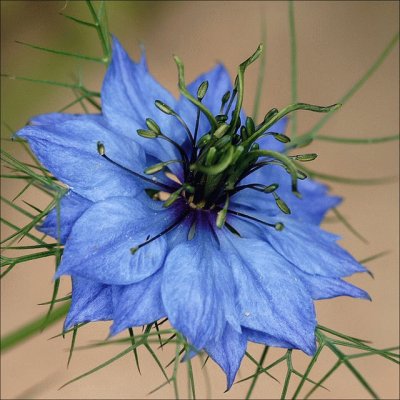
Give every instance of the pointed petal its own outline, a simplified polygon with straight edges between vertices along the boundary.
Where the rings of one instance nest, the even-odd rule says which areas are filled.
[[[346,296],[371,300],[371,299],[367,292],[341,279],[337,278],[325,277],[326,276],[308,274],[298,269],[296,273],[300,278],[304,285],[309,291],[312,298],[316,300],[333,298],[340,296]]]
[[[34,117],[30,119],[30,123],[34,125],[51,125],[65,122],[67,121],[79,119],[84,120],[92,120],[98,123],[105,123],[101,114],[72,114],[55,112],[53,113],[41,114]]]
[[[113,196],[133,196],[142,185],[142,181],[123,169],[114,165],[99,155],[97,149],[97,142],[101,142],[105,145],[107,156],[116,162],[131,170],[141,173],[145,166],[144,155],[138,145],[128,139],[120,137],[94,121],[75,119],[59,124],[51,125],[27,126],[18,132],[18,136],[27,139],[33,151],[43,165],[47,168],[60,180],[68,185],[78,194],[92,201],[98,201]]]
[[[102,110],[109,125],[119,133],[129,133],[133,140],[141,146],[147,153],[161,161],[181,158],[176,148],[164,140],[158,139],[145,139],[136,134],[137,129],[146,129],[145,118],[151,118],[157,122],[163,133],[179,143],[183,142],[186,136],[183,128],[174,117],[166,115],[155,107],[155,100],[159,100],[176,109],[176,101],[171,94],[158,83],[149,72],[144,57],[140,63],[133,62],[118,40],[113,36],[113,44],[112,61],[108,69],[104,80],[101,94],[102,98]],[[181,171],[181,166],[177,164],[171,164],[171,168],[175,174]]]
[[[264,332],[248,328],[243,328],[243,332],[247,335],[248,340],[257,343],[263,344],[268,346],[284,348],[292,348],[293,346],[290,342],[280,339],[279,339]]]
[[[165,262],[162,289],[162,298],[169,319],[174,327],[185,335],[195,348],[200,349],[210,340],[217,340],[221,337],[227,320],[232,321],[236,329],[240,330],[236,313],[235,300],[235,289],[232,277],[223,258],[224,254],[219,250],[218,244],[211,234],[206,218],[199,213],[196,225],[196,232],[194,238],[183,243],[172,249]]]
[[[59,212],[56,206],[46,217],[43,223],[35,229],[57,239],[60,234],[60,242],[64,244],[66,241],[71,231],[73,225],[76,221],[93,203],[72,191],[69,191],[61,198]]]
[[[115,197],[94,204],[77,220],[66,243],[62,260],[56,275],[75,275],[102,283],[109,284],[129,284],[140,281],[154,274],[163,264],[167,251],[166,238],[161,237],[144,246],[132,254],[130,249],[157,235],[178,219],[181,211],[175,206],[164,210],[160,204],[143,195],[135,199],[124,197]]]
[[[208,342],[205,349],[210,356],[224,371],[227,377],[227,391],[231,388],[240,365],[245,353],[247,344],[246,334],[239,333],[228,324],[226,324],[221,340]]]
[[[161,294],[161,289],[162,271],[159,270],[151,276],[137,283],[126,285],[113,286],[112,293],[112,297],[114,308],[114,312],[113,316],[114,322],[111,328],[111,335],[115,335],[125,329],[132,327],[148,324],[158,320],[166,315],[162,301]]]
[[[227,261],[233,273],[238,292],[237,301],[240,308],[240,321],[242,326],[264,332],[280,341],[290,343],[292,348],[298,348],[311,355],[315,350],[315,331],[316,323],[314,306],[312,300],[305,287],[295,274],[293,266],[271,248],[266,241],[243,239],[231,234],[224,233],[225,244],[228,248],[230,243],[230,251],[225,250]]]
[[[106,320],[111,320],[113,317],[113,311],[111,295],[111,286],[100,284],[92,281],[77,277],[72,277],[72,301],[71,306],[64,324],[64,331],[79,323]]]
[[[286,227],[281,231],[277,231],[273,229],[266,229],[265,232],[267,238],[276,251],[302,271],[311,274],[316,274],[328,277],[343,277],[351,275],[357,272],[366,272],[366,269],[360,264],[345,250],[340,247],[336,242],[338,237],[328,233],[315,226],[300,223],[288,217],[279,217]]]

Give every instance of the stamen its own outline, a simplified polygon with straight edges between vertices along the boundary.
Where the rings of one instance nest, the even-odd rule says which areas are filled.
[[[164,103],[159,100],[156,100],[155,103],[156,107],[168,115],[172,115],[173,116],[178,120],[185,130],[190,141],[193,147],[194,145],[195,147],[195,140],[192,135],[189,128],[181,116],[170,107]]]
[[[219,113],[222,114],[223,112],[223,110],[230,97],[231,94],[230,91],[227,91],[223,96],[221,100],[221,105]]]
[[[161,232],[152,238],[150,239],[146,239],[146,241],[130,249],[131,253],[134,254],[142,247],[150,243],[168,233],[174,229],[176,227],[186,218],[189,213],[187,210],[177,221],[176,221],[171,225]]]
[[[291,210],[290,209],[284,201],[274,192],[273,191],[273,195],[276,203],[278,207],[283,213],[287,214],[291,214]]]
[[[278,133],[274,132],[267,132],[260,136],[260,138],[262,137],[269,136],[273,136],[274,138],[275,139],[283,143],[288,143],[292,140],[289,137],[283,134]]]
[[[229,196],[227,193],[225,203],[223,208],[217,213],[216,226],[221,229],[224,225],[226,220],[227,212],[229,204]]]
[[[309,153],[307,154],[303,154],[299,155],[289,156],[291,158],[297,161],[303,162],[307,162],[315,160],[318,156],[316,153]]]
[[[198,132],[200,119],[200,108],[197,107],[197,111],[195,127],[194,135],[192,145],[191,163],[195,162],[197,157],[197,153],[196,146]],[[204,81],[199,87],[197,93],[197,98],[200,103],[204,97],[205,96],[208,89],[208,81]]]
[[[299,193],[297,189],[297,170],[296,166],[293,162],[289,157],[276,151],[262,150],[251,151],[254,155],[270,157],[279,161],[286,166],[289,174],[290,174],[292,182],[292,192],[297,196],[299,196]]]
[[[179,152],[182,158],[184,169],[185,179],[186,177],[188,172],[189,162],[188,158],[184,150],[178,143],[171,139],[160,131],[158,132],[152,130],[148,130],[138,129],[137,132],[141,137],[152,139],[158,138],[163,139],[167,141],[173,145]]]
[[[172,191],[176,189],[172,187],[163,183],[157,181],[153,179],[148,178],[121,165],[109,158],[105,153],[105,147],[103,143],[99,142],[97,144],[98,153],[105,159],[114,165],[143,180],[152,184],[163,188]]]
[[[232,95],[229,102],[227,109],[225,112],[225,115],[228,115],[231,107],[235,98],[237,94],[237,89],[236,85],[237,81],[235,81],[235,86],[233,90],[232,91]]]
[[[279,222],[275,223],[276,224],[268,223],[266,222],[257,218],[240,212],[233,210],[228,209],[227,212],[234,215],[258,222],[262,224],[270,227],[274,227],[277,230],[282,230],[284,226],[283,223]]]
[[[252,189],[260,192],[267,193],[271,193],[277,190],[279,186],[278,184],[265,185],[256,183],[252,184],[249,184],[235,187],[232,191],[231,194],[235,194],[242,190],[247,189]]]
[[[169,161],[158,163],[151,166],[145,169],[144,172],[145,174],[150,175],[154,174],[161,171],[167,166],[170,164],[175,163],[180,163],[183,161],[181,160],[169,160]]]

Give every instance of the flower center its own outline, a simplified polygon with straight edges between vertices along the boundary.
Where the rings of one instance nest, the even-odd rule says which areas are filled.
[[[285,134],[271,131],[271,127],[288,114],[299,109],[320,112],[329,112],[339,108],[340,104],[324,107],[301,103],[290,105],[279,111],[275,108],[269,111],[261,122],[257,123],[249,116],[243,122],[240,117],[244,91],[244,73],[247,67],[258,58],[262,50],[261,44],[254,54],[240,65],[233,89],[225,93],[220,100],[220,111],[215,116],[202,102],[208,91],[209,83],[205,81],[199,85],[196,96],[192,95],[187,89],[184,80],[184,68],[180,58],[174,57],[178,70],[178,84],[181,94],[195,106],[197,114],[194,129],[190,129],[185,121],[173,108],[159,100],[155,100],[155,106],[166,115],[176,119],[188,138],[179,143],[172,139],[167,132],[163,132],[157,122],[150,118],[146,118],[146,129],[138,129],[137,132],[141,137],[152,140],[163,140],[175,148],[178,158],[162,161],[145,169],[143,174],[128,170],[137,177],[158,187],[159,189],[145,189],[152,198],[163,201],[163,207],[169,207],[177,201],[183,198],[192,210],[215,211],[217,228],[222,228],[226,223],[227,214],[231,214],[252,220],[279,230],[283,229],[283,223],[272,224],[234,210],[229,207],[232,197],[242,190],[253,190],[273,197],[280,211],[289,215],[291,211],[284,200],[277,194],[278,184],[274,182],[259,182],[243,184],[243,180],[256,171],[270,165],[280,166],[291,181],[291,190],[297,197],[301,197],[297,186],[298,180],[308,177],[299,169],[298,162],[312,161],[318,156],[314,153],[289,156],[286,150],[296,148]],[[260,148],[258,140],[266,136],[270,136],[287,145],[283,152]],[[210,129],[199,138],[200,116],[206,117]],[[126,170],[126,168],[106,156],[104,144],[98,142],[98,151],[104,158]],[[172,165],[177,163],[181,164],[183,173],[181,181],[174,175]],[[155,175],[163,171],[169,178],[172,184],[161,183]]]

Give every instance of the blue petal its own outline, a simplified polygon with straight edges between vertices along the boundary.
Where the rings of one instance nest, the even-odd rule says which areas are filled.
[[[115,197],[94,204],[82,215],[74,225],[65,247],[61,264],[57,272],[57,276],[66,275],[75,275],[106,284],[131,284],[142,280],[154,274],[163,265],[167,250],[166,239],[161,237],[140,248],[135,254],[131,253],[130,249],[157,235],[177,220],[181,212],[174,206],[164,210],[159,202],[155,202],[144,195],[135,199],[124,197]]]
[[[45,221],[41,225],[37,227],[37,230],[51,236],[57,240],[59,235],[61,235],[59,239],[61,243],[65,243],[69,235],[73,225],[76,221],[93,203],[72,191],[69,191],[61,198],[59,212],[56,206],[46,217]]]
[[[236,329],[240,331],[235,303],[236,293],[231,273],[224,259],[224,255],[219,249],[218,244],[210,233],[210,228],[205,216],[199,213],[196,225],[196,232],[194,238],[176,246],[168,255],[165,263],[162,287],[162,298],[169,319],[174,327],[185,335],[195,348],[200,349],[211,340],[219,340],[224,330],[226,321],[230,322]]]
[[[338,237],[328,233],[315,226],[307,224],[300,223],[288,217],[278,217],[284,224],[285,228],[281,231],[277,231],[273,229],[267,229],[264,231],[268,240],[275,249],[279,253],[298,268],[307,273],[320,275],[328,277],[342,277],[351,275],[357,272],[366,272],[366,269],[360,264],[346,251],[339,246],[336,242]]]
[[[183,142],[186,136],[183,128],[174,117],[166,115],[156,108],[154,104],[155,100],[159,100],[176,109],[176,101],[171,94],[158,83],[149,73],[144,58],[139,64],[132,61],[118,40],[114,36],[113,45],[112,61],[108,69],[104,80],[101,94],[102,98],[102,110],[108,123],[118,132],[128,134],[150,155],[157,158],[161,161],[166,161],[180,158],[179,153],[175,147],[164,140],[158,139],[150,140],[141,137],[136,133],[137,129],[147,129],[145,122],[146,118],[151,118],[157,122],[163,133],[179,143]],[[181,166],[177,164],[171,164],[171,171],[181,174]]]
[[[104,320],[111,320],[113,317],[113,310],[111,294],[111,286],[100,284],[92,281],[77,277],[72,277],[72,302],[64,326],[64,330],[66,330],[77,324],[84,322],[90,322]]]
[[[263,344],[268,346],[284,348],[291,348],[293,347],[292,343],[289,342],[281,339],[279,339],[264,332],[262,332],[257,330],[246,328],[242,328],[243,332],[247,335],[248,340],[257,343]]]
[[[371,299],[367,292],[341,279],[317,275],[308,274],[300,270],[296,270],[296,273],[310,293],[311,297],[315,300],[328,299],[340,296],[346,296],[371,300]]]
[[[247,344],[246,335],[242,333],[239,333],[228,324],[226,324],[221,340],[208,342],[205,349],[210,356],[224,371],[227,377],[227,391],[231,388],[240,365],[245,353]]]
[[[143,185],[142,181],[128,172],[119,167],[114,165],[99,155],[97,149],[98,140],[105,145],[107,156],[116,162],[131,170],[141,173],[145,166],[145,160],[144,155],[138,145],[131,140],[119,136],[93,121],[89,120],[74,119],[60,124],[51,125],[27,126],[18,132],[18,136],[27,139],[33,151],[43,165],[47,168],[60,180],[70,186],[70,188],[80,195],[92,201],[98,201],[114,196],[133,196]]]
[[[162,270],[158,270],[155,274],[140,282],[134,284],[119,286],[113,286],[112,292],[112,296],[114,307],[114,314],[113,316],[114,322],[111,328],[111,335],[114,335],[130,327],[139,326],[151,323],[158,320],[166,315],[161,297],[161,290]]]
[[[54,113],[50,113],[38,115],[30,119],[30,123],[34,125],[51,125],[65,122],[67,121],[79,119],[84,120],[92,120],[99,123],[105,123],[101,114],[76,114],[60,113],[56,112]]]
[[[336,206],[342,201],[339,197],[329,195],[327,186],[309,179],[302,180],[298,180],[298,189],[302,195],[301,199],[297,198],[292,192],[290,175],[280,166],[269,165],[261,168],[241,181],[241,184],[259,183],[269,185],[276,182],[279,186],[277,192],[282,199],[286,202],[291,211],[291,218],[301,221],[318,225],[321,223],[327,211]],[[247,189],[240,192],[232,198],[235,203],[248,206],[263,211],[266,215],[270,215],[272,210],[277,209],[274,198],[270,195],[255,191],[250,189]]]
[[[292,348],[298,348],[309,354],[313,354],[315,350],[315,329],[316,325],[314,305],[308,292],[295,273],[293,266],[271,248],[265,241],[239,238],[234,235],[225,233],[224,242],[229,250],[225,250],[227,261],[233,273],[237,289],[237,302],[240,309],[240,322],[242,326],[265,333],[275,338],[274,344],[278,341],[290,343]]]

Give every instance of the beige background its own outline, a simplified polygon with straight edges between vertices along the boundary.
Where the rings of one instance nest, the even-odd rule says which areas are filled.
[[[139,55],[138,44],[140,40],[146,45],[150,69],[167,88],[176,93],[176,71],[171,55],[176,53],[185,61],[188,81],[222,59],[233,76],[236,66],[254,50],[260,40],[260,19],[265,16],[267,24],[267,73],[262,99],[263,111],[290,103],[290,62],[289,33],[286,2],[113,2],[108,5],[111,29],[135,58]],[[295,2],[299,66],[299,100],[316,104],[330,104],[338,100],[366,70],[398,30],[399,2],[369,1],[341,2]],[[347,197],[340,211],[369,239],[369,246],[362,243],[338,223],[328,223],[325,227],[343,236],[342,244],[360,259],[384,250],[390,250],[390,254],[368,265],[376,277],[356,276],[349,279],[371,293],[373,303],[345,298],[319,302],[317,306],[320,323],[349,334],[369,339],[379,348],[398,344],[399,327],[398,256],[398,184],[394,183],[382,186],[365,186],[331,185],[333,193]],[[144,350],[139,350],[142,362],[142,377],[135,370],[133,357],[129,355],[111,366],[61,391],[56,390],[61,384],[105,360],[117,352],[116,348],[77,351],[68,370],[66,364],[69,340],[46,340],[61,330],[60,324],[3,355],[1,361],[1,398],[74,398],[142,398],[165,379]],[[104,71],[101,67],[40,53],[16,44],[17,40],[96,55],[100,52],[95,34],[73,24],[58,15],[66,2],[2,1],[2,72],[44,78],[69,80],[79,64],[90,88],[99,88]],[[398,50],[394,50],[380,69],[346,106],[333,117],[322,132],[331,135],[374,137],[399,133]],[[19,266],[2,281],[1,331],[4,335],[45,311],[38,303],[50,299],[53,262],[44,260]],[[398,145],[394,142],[379,145],[347,146],[319,142],[309,147],[320,154],[313,166],[320,171],[355,177],[376,177],[398,174]],[[21,82],[2,80],[2,119],[15,129],[21,127],[31,115],[56,110],[74,98],[68,90]],[[359,359],[355,363],[383,398],[399,398],[398,368],[376,357]],[[367,398],[367,393],[342,366],[327,383],[330,392],[319,390],[314,398]],[[239,398],[245,395],[248,383],[236,385],[224,395],[225,381],[221,371],[209,362],[208,368],[212,383],[212,398]],[[263,375],[254,394],[255,398],[271,399],[279,397],[281,386]],[[107,323],[81,329],[77,344],[82,345],[107,336]],[[246,76],[248,94],[245,104],[250,112],[255,85],[256,69],[252,68]],[[311,377],[318,380],[335,361],[327,351]],[[81,2],[70,2],[65,11],[72,15],[90,17]],[[198,398],[210,396],[196,361]],[[299,114],[300,131],[304,131],[318,119],[317,115]],[[47,202],[31,189],[22,198],[42,206]],[[2,187],[4,195],[10,198],[18,194],[18,188],[6,182]],[[147,398],[170,398],[174,395],[170,386]],[[255,369],[245,360],[240,377],[246,376]],[[4,206],[3,214],[16,222],[20,218]],[[297,354],[295,360],[300,369],[307,359]],[[284,369],[278,367],[274,373],[282,382]],[[186,376],[182,373],[182,394],[186,396]],[[171,349],[161,356],[164,363],[170,361]],[[261,349],[251,344],[249,350],[256,355]],[[66,278],[61,291],[66,294],[69,290]],[[7,142],[5,147],[14,151]]]

